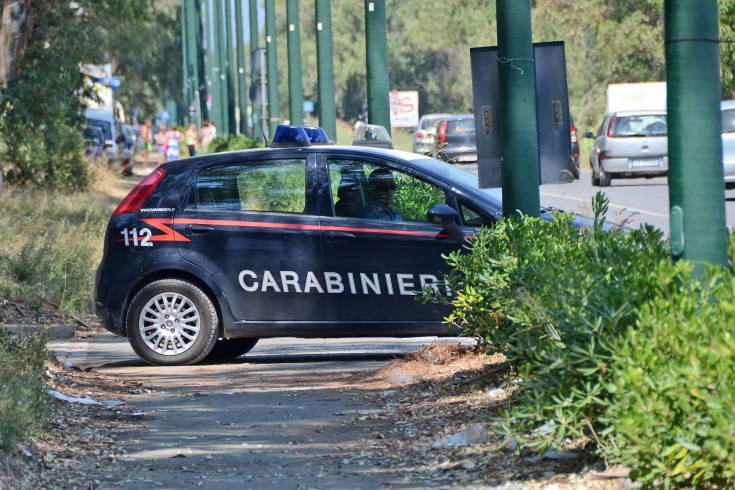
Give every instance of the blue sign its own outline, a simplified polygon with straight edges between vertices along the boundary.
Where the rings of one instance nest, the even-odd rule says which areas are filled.
[[[315,108],[314,102],[312,101],[304,101],[303,104],[303,112],[308,113],[313,113]]]

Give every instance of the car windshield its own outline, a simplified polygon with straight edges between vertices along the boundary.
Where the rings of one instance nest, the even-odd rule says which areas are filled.
[[[94,119],[87,119],[87,122],[92,125],[100,127],[103,131],[106,139],[111,140],[112,139],[111,124],[106,121]]]
[[[611,133],[611,137],[634,137],[657,136],[667,136],[667,123],[666,116],[662,114],[651,114],[649,115],[642,115],[620,116],[616,117],[613,122],[613,129]]]
[[[447,133],[460,133],[475,132],[475,128],[474,119],[461,119],[459,120],[452,120],[448,121],[447,128]]]
[[[735,109],[730,109],[728,110],[723,110],[721,113],[722,133],[735,133]]]

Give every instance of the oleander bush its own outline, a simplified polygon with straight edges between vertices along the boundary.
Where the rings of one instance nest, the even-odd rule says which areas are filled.
[[[476,337],[494,352],[503,352],[523,381],[516,393],[516,404],[504,416],[501,430],[521,443],[516,447],[562,448],[568,438],[596,441],[601,449],[609,446],[607,425],[601,419],[611,395],[607,387],[612,381],[612,364],[628,331],[635,321],[637,309],[659,294],[658,278],[650,273],[661,263],[669,260],[668,246],[660,231],[645,227],[631,231],[605,225],[608,200],[599,193],[593,200],[594,222],[585,227],[576,226],[571,215],[555,214],[551,220],[527,218],[502,220],[491,229],[483,229],[462,253],[453,253],[447,259],[453,270],[449,280],[455,294],[452,301],[455,309],[447,321],[464,329],[466,335]]]
[[[693,277],[691,264],[681,262],[675,265],[666,264],[658,267],[653,275],[663,285],[658,295],[640,308],[637,324],[622,343],[613,363],[610,390],[613,395],[607,413],[607,421],[611,426],[616,448],[609,453],[632,470],[631,477],[642,483],[644,488],[732,488],[735,484],[735,305],[735,276],[732,267],[708,267],[703,277]]]

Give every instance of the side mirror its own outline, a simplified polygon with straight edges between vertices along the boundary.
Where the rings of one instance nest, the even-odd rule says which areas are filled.
[[[584,134],[583,132],[583,137],[586,138],[594,139],[595,137],[595,135],[591,132],[585,132]]]
[[[458,240],[464,240],[465,237],[457,224],[458,218],[458,214],[455,209],[447,205],[438,204],[431,207],[427,212],[427,218],[430,223],[443,226],[444,230],[451,239]]]

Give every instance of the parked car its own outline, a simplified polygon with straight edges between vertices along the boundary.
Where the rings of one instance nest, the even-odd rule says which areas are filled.
[[[725,186],[727,190],[735,188],[735,100],[730,100],[721,102],[722,143],[723,149],[723,165]]]
[[[446,114],[424,114],[420,119],[413,136],[413,151],[417,153],[428,154],[432,152],[434,148],[434,139],[437,120],[446,116]]]
[[[434,143],[434,148],[433,155],[437,158],[449,163],[464,163],[477,161],[477,151],[476,144],[475,123],[473,114],[466,114],[462,115],[448,115],[436,121]]]
[[[85,148],[85,156],[88,160],[96,162],[106,162],[105,145],[105,138],[103,130],[98,126],[87,125],[82,131],[82,136],[84,140]]]
[[[577,130],[570,116],[570,134],[571,152],[572,168],[572,172],[574,179],[579,179],[580,175],[580,170],[579,161],[580,151]]]
[[[450,296],[442,278],[450,270],[443,256],[466,245],[465,237],[477,235],[479,227],[492,225],[502,214],[502,189],[479,189],[477,176],[426,156],[383,148],[357,140],[352,147],[321,144],[303,128],[280,126],[270,147],[208,155],[162,164],[142,180],[113,212],[105,232],[103,257],[95,276],[95,308],[105,328],[118,335],[127,337],[136,353],[148,363],[165,365],[192,364],[207,358],[234,358],[246,353],[263,337],[299,337],[303,338],[448,336],[460,333],[442,321],[451,310],[448,305],[416,301],[418,292],[429,288]],[[370,213],[378,204],[387,205],[392,209],[390,221]]]
[[[592,184],[596,186],[609,186],[613,178],[632,178],[643,177],[648,178],[666,176],[668,172],[668,154],[667,117],[665,111],[633,111],[613,113],[608,115],[603,122],[596,136],[588,132],[584,136],[595,140],[590,155],[590,164],[592,168]]]

